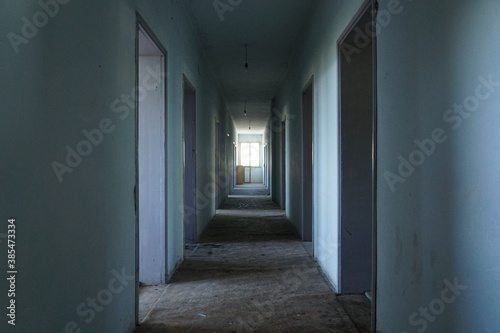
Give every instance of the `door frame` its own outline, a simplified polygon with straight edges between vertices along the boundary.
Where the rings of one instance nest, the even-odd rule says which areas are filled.
[[[218,182],[220,178],[220,172],[221,146],[220,142],[222,137],[221,132],[221,128],[219,120],[216,117],[215,122],[215,169],[214,171],[215,175],[214,180],[215,178],[215,210],[219,209],[220,203],[220,199],[221,195],[220,194],[221,188]]]
[[[134,114],[135,118],[134,130],[135,138],[135,176],[134,197],[135,219],[135,324],[139,326],[139,284],[140,280],[139,275],[140,253],[139,234],[140,230],[139,211],[139,120],[139,91],[135,88],[135,99],[134,103],[135,110]],[[161,75],[164,85],[164,122],[163,127],[164,139],[164,194],[165,244],[165,275],[168,275],[168,222],[167,218],[168,206],[168,166],[167,162],[168,158],[167,150],[168,142],[167,128],[168,122],[168,83],[166,75]],[[135,52],[135,86],[139,87],[139,59],[140,55],[139,42],[139,38],[141,31],[146,34],[155,45],[163,54],[163,70],[166,74],[168,68],[168,52],[151,28],[140,14],[136,11]]]
[[[183,120],[183,143],[184,147],[183,156],[183,166],[184,164],[183,172],[184,178],[183,182],[184,188],[184,194],[183,198],[184,202],[184,228],[186,227],[186,218],[185,220],[186,204],[185,200],[186,194],[186,172],[187,168],[186,163],[187,159],[185,134],[186,126],[186,112],[185,103],[186,93],[185,88],[187,87],[194,94],[192,117],[193,129],[193,149],[192,151],[193,155],[192,166],[194,188],[192,189],[193,193],[193,206],[189,208],[195,213],[194,218],[194,222],[190,231],[189,240],[196,241],[197,239],[197,202],[196,198],[197,172],[197,147],[196,142],[197,138],[196,133],[197,128],[196,124],[197,118],[197,107],[196,88],[191,82],[185,74],[183,74],[182,96],[183,100],[182,108]],[[186,229],[184,229],[184,243],[186,241]]]
[[[371,313],[371,331],[376,333],[377,301],[377,186],[378,182],[377,171],[378,160],[377,149],[377,123],[378,119],[377,102],[377,37],[376,24],[373,25],[372,45],[372,105],[372,128],[371,132],[372,142],[372,157],[371,161],[372,187],[372,210],[371,214],[372,220],[372,254]],[[340,46],[367,12],[371,10],[371,21],[376,22],[379,6],[378,0],[365,0],[358,10],[337,41],[338,59],[342,56]],[[339,185],[338,189],[339,193],[339,263],[341,263],[340,251],[341,251],[341,208],[340,204],[341,196],[341,171],[340,164],[342,161],[341,156],[342,152],[341,147],[341,114],[342,108],[341,99],[342,80],[341,61],[338,61],[338,122],[339,130],[338,134],[339,146],[338,154],[339,168]]]
[[[268,170],[268,161],[269,151],[269,147],[267,143],[264,143],[263,148],[263,152],[264,156],[263,161],[263,182],[265,187],[269,189],[269,182],[268,175],[269,177]]]

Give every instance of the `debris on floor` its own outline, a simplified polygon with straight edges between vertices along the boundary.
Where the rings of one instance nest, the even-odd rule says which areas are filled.
[[[346,305],[360,308],[356,315],[362,319],[354,321],[324,279],[316,264],[295,234],[293,228],[280,209],[268,198],[234,197],[227,200],[202,236],[198,245],[190,248],[191,252],[179,269],[166,290],[159,290],[157,298],[140,299],[140,308],[151,308],[135,332],[176,332],[183,333],[216,332],[222,333],[229,332],[296,333],[321,332],[364,333],[369,326],[369,300],[356,299],[351,303],[345,298]],[[252,208],[245,210],[237,209],[243,206]],[[197,319],[193,319],[192,313],[198,313]],[[205,314],[210,308],[210,315]],[[154,302],[153,309],[149,303]]]

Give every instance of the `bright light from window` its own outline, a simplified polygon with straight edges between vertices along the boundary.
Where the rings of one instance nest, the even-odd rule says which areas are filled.
[[[240,151],[241,165],[245,166],[249,166],[256,167],[260,166],[260,143],[256,142],[244,142],[240,144]]]

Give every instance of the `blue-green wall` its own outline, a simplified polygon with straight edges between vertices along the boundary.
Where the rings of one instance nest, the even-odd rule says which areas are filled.
[[[401,1],[402,9],[378,34],[378,178],[378,272],[377,329],[381,332],[497,332],[500,322],[498,314],[500,289],[500,219],[499,193],[500,141],[498,126],[500,119],[500,44],[499,1],[478,1],[452,0],[436,1]],[[418,164],[411,168],[398,170],[400,157]],[[433,144],[426,140],[427,148],[419,148],[415,142],[433,138]],[[496,84],[489,88],[482,81],[491,78]],[[448,283],[464,286],[454,291]],[[383,0],[380,8],[386,7],[389,1]],[[388,171],[401,178],[393,180]],[[460,106],[465,103],[472,111]]]
[[[23,17],[43,19],[42,8],[34,1],[1,1],[0,6],[0,129],[3,144],[1,150],[0,233],[7,233],[6,218],[17,218],[17,319],[16,332],[61,332],[71,320],[84,332],[128,332],[135,326],[135,295],[134,280],[124,280],[125,288],[121,289],[114,275],[124,272],[128,276],[135,276],[135,211],[134,207],[135,165],[135,107],[133,101],[129,107],[120,98],[132,95],[136,83],[136,10],[141,14],[168,52],[167,183],[168,274],[172,273],[183,257],[182,179],[183,175],[182,114],[182,74],[186,75],[196,87],[198,96],[198,185],[201,190],[209,181],[215,165],[215,120],[220,119],[224,127],[223,132],[230,132],[232,127],[211,70],[204,57],[189,15],[181,1],[136,1],[116,0],[60,1],[59,10],[42,25],[35,36],[19,46],[16,54],[8,38],[9,31],[22,36]],[[62,182],[51,167],[54,161],[65,164],[67,146],[76,149],[80,141],[85,140],[82,131],[97,128],[103,119],[110,119],[113,128],[72,171],[62,174]],[[202,231],[215,212],[215,197],[198,211],[198,231]],[[99,297],[107,303],[92,319],[86,303],[88,297]],[[6,253],[6,241],[1,237],[0,251]],[[5,278],[0,281],[2,293],[8,289]],[[7,297],[1,297],[1,308],[7,308]],[[1,267],[5,267],[7,256],[1,255]],[[0,329],[5,332],[8,326],[2,319]],[[105,295],[113,295],[109,305]],[[110,288],[117,292],[109,294]]]

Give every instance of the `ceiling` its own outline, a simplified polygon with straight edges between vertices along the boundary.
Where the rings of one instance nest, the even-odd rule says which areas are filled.
[[[213,0],[189,0],[189,7],[198,26],[199,34],[205,53],[214,69],[222,88],[222,92],[234,121],[238,133],[262,133],[270,116],[272,98],[276,95],[286,75],[292,52],[295,48],[299,36],[305,24],[311,8],[315,1],[305,0],[219,0],[231,10],[224,11],[215,9]],[[245,44],[248,44],[248,71],[245,73]],[[246,101],[247,116],[243,115]],[[237,5],[229,7],[229,2]]]

